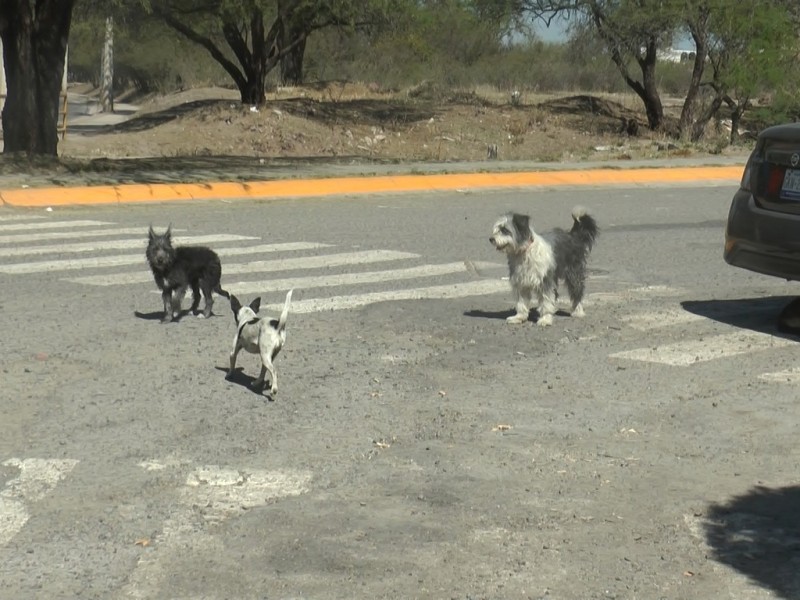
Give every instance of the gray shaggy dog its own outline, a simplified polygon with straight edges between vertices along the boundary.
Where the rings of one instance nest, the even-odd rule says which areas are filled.
[[[197,316],[207,318],[212,315],[213,299],[213,291],[229,299],[231,295],[221,287],[221,263],[219,257],[212,249],[202,246],[182,246],[172,247],[171,224],[163,234],[157,234],[150,226],[146,258],[153,273],[156,284],[161,291],[164,308],[162,323],[168,323],[180,317],[182,299],[188,287],[192,288],[193,298],[191,312]],[[206,300],[202,313],[198,313],[201,293]]]
[[[556,311],[558,283],[564,281],[572,304],[572,316],[583,317],[585,313],[582,303],[585,290],[587,259],[599,233],[597,224],[586,208],[577,205],[572,212],[573,225],[569,231],[558,228],[543,234],[535,233],[531,225],[529,216],[511,212],[498,219],[493,228],[490,242],[497,250],[506,254],[509,268],[509,281],[516,297],[515,314],[507,318],[507,322],[515,325],[528,321],[529,311],[535,305],[538,309],[537,325],[544,326],[551,325]]]

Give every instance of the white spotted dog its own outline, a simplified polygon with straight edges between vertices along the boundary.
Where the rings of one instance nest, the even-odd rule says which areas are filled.
[[[293,290],[288,290],[282,312],[278,320],[258,316],[261,298],[257,298],[248,306],[242,306],[240,302],[233,294],[230,298],[231,306],[237,326],[237,330],[230,355],[230,368],[227,375],[227,379],[231,379],[234,374],[237,356],[241,348],[251,353],[260,355],[262,366],[259,377],[253,381],[252,386],[257,389],[262,389],[265,385],[265,374],[269,371],[271,386],[271,394],[275,396],[278,388],[274,362],[286,340],[286,327]]]
[[[559,282],[564,281],[572,304],[572,316],[583,317],[585,313],[582,304],[585,287],[587,260],[598,233],[597,223],[584,207],[578,206],[572,210],[573,226],[569,232],[557,228],[545,234],[535,233],[531,227],[529,216],[513,213],[506,214],[495,223],[490,241],[497,250],[506,253],[509,267],[509,280],[516,297],[516,313],[507,318],[507,322],[517,324],[526,322],[534,299],[538,302],[538,326],[551,326],[556,309]]]

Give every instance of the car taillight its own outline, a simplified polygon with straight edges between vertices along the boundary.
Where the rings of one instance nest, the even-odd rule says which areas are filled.
[[[772,196],[779,196],[783,183],[785,175],[785,167],[778,165],[774,165],[770,171],[767,181],[766,190],[767,195]]]

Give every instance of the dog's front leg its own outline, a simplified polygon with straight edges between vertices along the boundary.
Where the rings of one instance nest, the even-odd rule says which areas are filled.
[[[186,291],[186,287],[184,286],[172,289],[171,300],[171,310],[173,318],[179,318],[180,316],[182,301]]]
[[[556,311],[556,298],[557,294],[555,289],[545,290],[539,294],[539,306],[538,310],[539,314],[537,321],[537,326],[548,326],[553,324],[553,317]]]
[[[195,282],[191,284],[193,301],[191,306],[191,310],[192,314],[197,315],[198,313],[198,308],[201,300],[200,293],[200,289],[198,283]]]
[[[165,288],[162,292],[162,298],[164,309],[164,315],[162,318],[162,323],[168,323],[172,321],[172,310],[171,295],[171,291]]]
[[[530,294],[522,290],[517,290],[516,292],[517,298],[516,307],[516,314],[506,318],[506,321],[511,324],[519,324],[527,322],[529,313],[528,305],[530,304]]]

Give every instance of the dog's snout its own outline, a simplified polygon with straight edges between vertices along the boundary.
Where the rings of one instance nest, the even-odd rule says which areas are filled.
[[[495,242],[495,241],[494,237],[490,237],[489,240],[490,243],[494,244]]]

